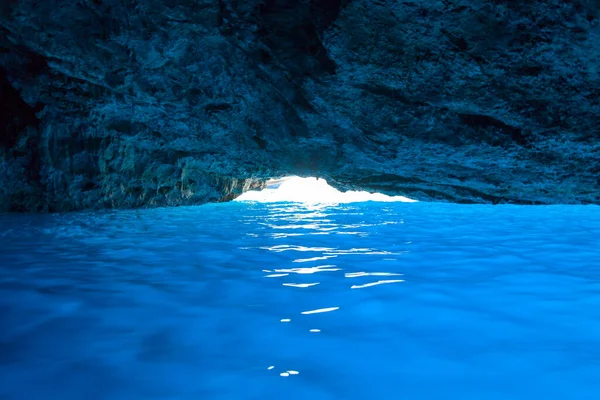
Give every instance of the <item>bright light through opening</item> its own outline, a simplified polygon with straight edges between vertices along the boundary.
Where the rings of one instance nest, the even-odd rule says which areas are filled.
[[[282,179],[272,180],[267,183],[267,188],[261,191],[249,191],[244,193],[234,201],[277,202],[296,202],[316,204],[321,203],[347,203],[373,201],[382,202],[415,202],[417,201],[401,196],[390,196],[379,193],[371,193],[360,191],[355,191],[341,192],[329,185],[325,179],[293,177],[287,177]]]

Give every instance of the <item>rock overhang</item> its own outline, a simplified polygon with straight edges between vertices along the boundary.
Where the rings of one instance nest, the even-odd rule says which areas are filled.
[[[250,187],[260,187],[268,178],[288,175],[323,176],[337,189],[363,189],[424,200],[521,204],[600,203],[600,30],[598,4],[587,0],[522,2],[465,0],[416,2],[398,0],[306,1],[263,0],[144,1],[87,0],[46,3],[26,0],[5,3],[0,10],[0,65],[2,69],[2,100],[15,106],[2,108],[2,118],[13,128],[0,143],[0,210],[72,210],[89,208],[195,204],[229,200]]]

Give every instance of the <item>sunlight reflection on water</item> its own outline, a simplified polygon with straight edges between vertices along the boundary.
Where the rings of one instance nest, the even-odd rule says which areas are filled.
[[[201,207],[44,215],[0,215],[0,399],[60,398],[69,399],[206,398],[373,399],[420,398],[527,399],[532,397],[592,399],[599,392],[600,272],[600,214],[597,207],[456,206],[435,204],[269,205],[231,203]]]

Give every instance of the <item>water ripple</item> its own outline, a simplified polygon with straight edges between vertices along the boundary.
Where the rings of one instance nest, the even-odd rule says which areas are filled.
[[[527,399],[531,397],[593,399],[599,394],[600,270],[600,215],[599,207],[462,206],[418,203],[414,204],[360,204],[329,206],[226,204],[182,208],[37,215],[1,215],[0,224],[0,398],[117,398],[278,398],[347,399],[438,398]]]

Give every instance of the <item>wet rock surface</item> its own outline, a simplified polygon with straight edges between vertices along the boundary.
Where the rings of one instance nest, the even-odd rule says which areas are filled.
[[[264,186],[265,179],[287,175],[320,175],[339,188],[371,190],[426,200],[534,204],[557,203],[600,203],[600,7],[597,1],[575,0],[506,1],[484,0],[405,1],[401,0],[171,0],[105,0],[55,1],[9,0],[0,5],[0,149],[0,210],[43,211],[192,204],[230,200],[245,190]]]

